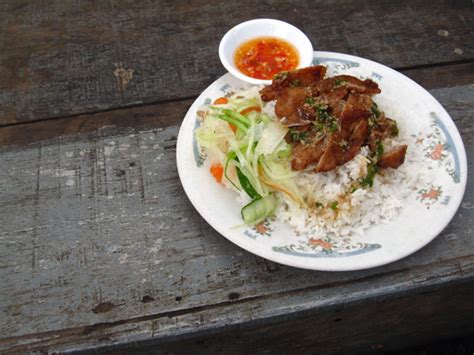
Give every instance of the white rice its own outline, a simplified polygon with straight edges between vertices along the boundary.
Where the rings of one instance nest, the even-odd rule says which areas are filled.
[[[400,134],[396,139],[384,141],[385,151],[389,151],[392,147],[402,144],[409,144],[405,161],[398,169],[383,169],[376,174],[372,187],[360,188],[351,193],[354,184],[360,179],[365,177],[367,173],[367,157],[369,152],[367,147],[363,147],[358,155],[352,160],[330,172],[324,173],[315,173],[311,170],[303,172],[297,177],[297,183],[306,201],[318,202],[318,207],[307,209],[296,207],[285,194],[279,194],[282,202],[276,214],[277,219],[287,223],[294,227],[297,233],[311,233],[316,236],[325,236],[330,233],[341,237],[357,235],[362,235],[364,230],[375,224],[384,223],[394,219],[399,213],[404,201],[416,186],[427,179],[426,172],[420,169],[424,158],[422,153],[412,137],[405,130],[402,123],[398,122]],[[333,206],[336,201],[338,206]]]

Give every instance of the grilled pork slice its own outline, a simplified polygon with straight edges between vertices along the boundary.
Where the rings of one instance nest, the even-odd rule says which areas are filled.
[[[294,126],[306,125],[310,123],[307,117],[303,116],[301,109],[305,103],[305,99],[310,95],[309,89],[306,87],[287,87],[282,90],[275,106],[275,112],[278,117],[286,119],[282,123],[289,127]]]
[[[333,134],[328,137],[325,149],[318,162],[315,169],[314,168],[315,172],[326,172],[331,170],[337,167],[339,162],[343,160],[344,156],[344,150],[340,143],[343,141],[342,135],[338,132]]]
[[[329,138],[324,152],[320,158],[314,172],[327,172],[351,160],[358,154],[368,135],[368,124],[367,119],[361,117],[358,121],[344,124],[341,124],[341,128],[340,131],[333,133]]]
[[[373,101],[371,96],[381,92],[378,84],[369,79],[363,80],[347,75],[341,75],[324,79],[326,68],[322,66],[315,66],[288,72],[282,72],[275,77],[271,85],[261,90],[262,100],[267,101],[276,100],[275,112],[283,124],[292,128],[285,139],[293,144],[292,155],[292,169],[297,170],[303,170],[314,164],[316,173],[329,171],[353,159],[359,152],[363,145],[368,145],[372,152],[377,152],[381,142],[386,138],[396,136],[398,129],[395,121],[385,117],[377,108]],[[379,162],[381,168],[387,167],[396,168],[403,163],[407,146],[401,146],[381,156]]]
[[[349,94],[347,101],[341,114],[340,118],[342,122],[352,122],[356,121],[360,119],[364,119],[368,118],[371,114],[370,108],[371,108],[373,103],[371,98],[369,95],[365,95]]]
[[[378,162],[378,166],[381,168],[391,168],[396,169],[401,165],[404,163],[406,153],[407,149],[407,145],[404,145],[397,147],[390,151],[381,155]]]
[[[272,84],[263,88],[260,92],[263,101],[271,101],[277,99],[280,95],[282,89],[289,87],[308,87],[318,82],[323,79],[326,73],[326,67],[322,66],[313,66],[288,72],[282,72],[276,75],[272,82]]]
[[[347,147],[342,146],[345,151],[343,161],[339,164],[341,165],[353,159],[359,152],[362,146],[367,139],[368,131],[368,122],[366,119],[362,119],[355,124],[350,137]]]
[[[334,108],[340,100],[344,99],[348,93],[348,89],[345,87],[340,87],[326,93],[322,93],[320,97],[321,97],[321,101],[322,101],[326,103],[332,108]]]
[[[292,170],[304,170],[310,165],[318,162],[320,158],[324,151],[326,143],[325,137],[317,136],[314,132],[310,132],[310,137],[303,142],[298,142],[293,146],[292,153]]]
[[[355,77],[347,75],[339,75],[329,78],[327,78],[312,85],[313,91],[321,93],[328,93],[333,90],[343,87],[350,92],[355,93],[370,95],[379,94],[381,91],[377,83],[369,79],[363,81]]]
[[[354,158],[358,153],[363,144],[368,140],[369,129],[368,128],[368,118],[371,113],[372,100],[370,96],[364,95],[349,94],[347,102],[342,102],[344,107],[341,111],[339,120],[336,117],[338,129],[325,135],[324,139],[316,144],[298,144],[293,150],[293,155],[292,166],[294,170],[301,170],[305,169],[312,164],[316,164],[315,172],[327,172],[348,161]],[[336,106],[331,112],[336,111]]]
[[[396,121],[386,117],[382,113],[379,118],[374,122],[370,130],[370,134],[367,143],[371,151],[376,151],[378,143],[383,141],[385,139],[390,137],[394,137],[398,135],[398,129]]]

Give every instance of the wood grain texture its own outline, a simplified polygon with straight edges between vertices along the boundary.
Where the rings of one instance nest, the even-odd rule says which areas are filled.
[[[53,139],[60,136],[62,137],[79,135],[94,134],[98,130],[102,129],[113,128],[115,132],[130,130],[157,129],[161,129],[172,126],[179,126],[189,108],[194,100],[181,100],[168,103],[146,105],[137,107],[113,110],[99,113],[82,115],[71,117],[57,118],[20,124],[16,124],[4,127],[0,127],[0,147],[13,146],[22,146],[40,141]]]
[[[90,133],[103,128],[112,128],[116,131],[130,129],[134,130],[163,128],[175,125],[179,126],[188,109],[192,103],[194,99],[186,99],[166,103],[145,105],[96,113],[23,123],[0,127],[0,147],[11,146],[22,146],[44,140],[52,139],[59,136],[63,137]],[[441,66],[408,70],[401,71],[427,89],[443,88],[468,84],[474,84],[474,63]],[[447,103],[451,105],[450,109],[455,109],[462,114],[458,104]]]
[[[402,73],[415,81],[426,89],[435,89],[465,85],[474,84],[474,62],[470,63],[466,63],[420,68],[401,70]]]
[[[307,313],[293,318],[229,328],[224,331],[214,334],[197,334],[185,336],[170,340],[152,339],[144,343],[129,344],[122,348],[112,346],[102,350],[106,353],[121,354],[133,353],[138,354],[302,354],[377,353],[405,349],[410,346],[438,342],[462,335],[472,336],[474,332],[474,320],[467,315],[474,315],[474,282],[454,284],[437,289],[409,295],[404,294],[382,299],[374,299],[371,307],[348,303],[338,307],[333,307],[321,312]]]
[[[0,125],[87,113],[134,105],[195,96],[224,71],[217,56],[217,47],[222,36],[231,26],[246,20],[263,16],[292,22],[308,34],[316,49],[348,53],[372,59],[392,67],[401,68],[457,61],[468,61],[474,59],[474,8],[453,6],[451,1],[407,0],[394,2],[390,0],[334,1],[244,1],[225,3],[214,1],[148,1],[144,0],[94,1],[46,1],[16,0],[2,2],[0,14]]]
[[[474,275],[474,241],[472,237],[474,221],[474,187],[469,184],[461,207],[453,220],[437,239],[415,254],[391,265],[358,272],[329,273],[300,270],[275,264],[241,250],[216,233],[194,210],[184,194],[177,175],[175,157],[177,126],[163,127],[152,128],[121,129],[107,128],[72,137],[60,137],[21,148],[2,148],[0,155],[0,279],[2,283],[0,330],[0,351],[69,350],[155,339],[162,340],[198,332],[210,334],[234,327],[263,325],[323,312],[348,304],[377,311],[372,302],[393,297],[404,297],[464,282],[471,282]],[[474,178],[474,134],[471,123],[474,112],[474,85],[431,91],[448,109],[458,125],[467,148],[470,180]],[[333,341],[343,341],[335,335]]]

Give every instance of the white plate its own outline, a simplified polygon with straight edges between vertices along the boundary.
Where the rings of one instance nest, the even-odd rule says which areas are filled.
[[[209,86],[197,99],[188,111],[180,128],[177,144],[177,163],[180,179],[187,195],[194,206],[204,219],[223,236],[247,251],[275,262],[300,268],[331,271],[357,270],[379,266],[398,260],[415,252],[433,240],[448,224],[459,207],[466,187],[467,169],[465,150],[457,128],[444,108],[423,88],[405,76],[385,66],[359,57],[329,52],[315,52],[314,64],[328,65],[330,75],[347,74],[365,78],[370,78],[378,83],[383,92],[375,98],[385,112],[389,106],[396,105],[398,114],[395,118],[418,136],[418,146],[430,161],[432,181],[425,186],[419,186],[405,202],[405,206],[395,220],[385,224],[375,225],[366,230],[363,235],[349,238],[333,238],[312,239],[310,235],[297,236],[291,226],[275,221],[267,222],[257,228],[242,225],[240,211],[241,207],[237,201],[235,193],[216,183],[199,156],[193,132],[198,125],[195,111],[198,107],[235,90],[251,86],[228,74],[224,75]]]

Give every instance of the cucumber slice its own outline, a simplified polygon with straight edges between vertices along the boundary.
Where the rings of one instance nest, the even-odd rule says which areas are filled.
[[[272,195],[268,195],[268,196],[260,198],[255,199],[251,202],[242,208],[241,213],[243,219],[246,224],[256,224],[260,222],[274,213],[278,205],[278,199]]]
[[[261,197],[260,196],[256,191],[252,185],[249,180],[238,167],[236,169],[240,184],[249,197],[253,199],[257,199]]]

